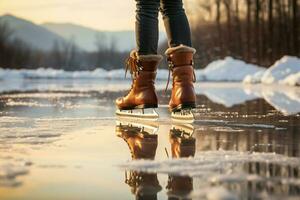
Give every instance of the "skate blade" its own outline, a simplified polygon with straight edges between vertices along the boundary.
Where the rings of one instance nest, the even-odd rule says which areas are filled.
[[[190,109],[188,110],[184,110],[173,112],[172,111],[171,116],[172,120],[177,122],[184,123],[193,123],[195,120],[194,116],[191,110]]]
[[[172,125],[171,129],[180,130],[180,131],[189,135],[192,136],[194,132],[194,127],[193,125],[188,123],[189,124],[176,124]]]
[[[159,116],[155,109],[152,109],[152,112],[147,112],[147,109],[144,109],[144,112],[143,112],[139,110],[132,111],[130,110],[118,110],[116,111],[116,115],[121,118],[132,118],[140,120],[147,120],[154,121],[158,120]]]
[[[116,124],[117,126],[121,126],[136,127],[146,130],[146,132],[148,132],[152,134],[156,134],[157,130],[158,132],[159,127],[157,123],[158,122],[154,122],[148,121],[148,123],[146,122],[138,122],[140,123],[136,122],[120,120],[119,122],[117,119]]]

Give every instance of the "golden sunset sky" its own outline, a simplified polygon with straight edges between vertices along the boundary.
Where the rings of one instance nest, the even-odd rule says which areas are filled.
[[[134,30],[135,10],[135,0],[0,0],[0,15],[9,14],[15,15],[15,16],[27,19],[35,23],[39,24],[47,22],[64,23],[73,23],[101,30]],[[192,2],[198,0],[185,0],[185,6],[193,7]],[[163,28],[163,24],[160,19],[160,28]]]
[[[61,23],[70,22],[102,30],[129,30],[134,28],[134,20],[135,4],[134,0],[59,0],[0,0],[0,15],[9,14],[15,15],[18,17],[24,18],[38,24],[46,22],[54,22]]]

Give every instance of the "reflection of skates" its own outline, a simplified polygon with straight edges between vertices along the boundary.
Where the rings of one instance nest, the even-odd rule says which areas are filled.
[[[133,159],[154,159],[155,154],[158,142],[157,135],[158,134],[155,134],[158,129],[159,128],[154,125],[148,124],[144,126],[142,125],[144,124],[138,124],[123,122],[118,122],[118,123],[116,127],[116,132],[117,136],[122,137],[127,144],[131,152],[131,154]]]
[[[170,140],[172,152],[172,158],[188,157],[193,156],[194,156],[195,152],[195,138],[192,137],[193,132],[193,128],[189,126],[173,126],[171,130],[170,131]],[[168,189],[168,195],[169,199],[186,199],[190,193],[193,189],[193,180],[191,177],[185,176],[178,176],[170,175],[168,180],[168,184],[166,188]]]
[[[157,194],[162,188],[159,184],[157,177],[157,174],[149,173],[148,174],[143,172],[130,171],[129,173],[126,173],[125,182],[127,184],[131,187],[131,191],[136,197],[136,199],[155,200],[157,199]]]
[[[193,180],[191,177],[185,176],[169,176],[168,183],[167,187],[165,188],[169,190],[168,191],[167,194],[169,198],[167,199],[177,200],[182,199],[186,199],[193,189]]]
[[[169,69],[172,73],[173,81],[171,98],[169,104],[170,111],[172,112],[171,117],[176,120],[186,120],[190,123],[194,121],[194,117],[191,110],[196,107],[196,97],[193,84],[196,80],[194,71],[193,62],[193,56],[196,50],[193,48],[181,45],[181,46],[170,48],[165,52],[168,58],[169,65]]]
[[[120,137],[124,139],[128,145],[131,153],[132,159],[154,159],[156,152],[158,142],[156,132],[158,128],[152,124],[148,124],[144,126],[141,124],[132,124],[124,122],[119,122],[116,128],[116,134]],[[161,189],[157,178],[157,174],[140,172],[130,171],[125,173],[125,183],[129,185],[131,188],[132,193],[136,196],[136,199],[157,199],[157,194]]]
[[[173,125],[170,131],[170,135],[169,136],[171,145],[172,157],[173,158],[177,158],[194,156],[195,152],[195,139],[192,135],[194,130],[193,127],[182,125]]]
[[[115,111],[118,116],[132,117],[136,117],[146,119],[152,119],[158,118],[158,114],[153,109],[158,107],[158,103],[154,85],[156,74],[157,67],[163,56],[157,55],[138,55],[136,51],[132,51],[127,61],[126,68],[126,72],[129,67],[132,79],[132,85],[130,90],[126,96],[118,98],[116,101],[116,104],[119,110]],[[148,112],[149,108],[153,112]]]

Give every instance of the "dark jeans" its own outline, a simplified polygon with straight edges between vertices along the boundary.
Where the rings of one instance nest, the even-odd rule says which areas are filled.
[[[136,0],[136,34],[137,50],[140,55],[153,54],[157,54],[158,38],[159,33],[158,28],[158,16],[159,10],[163,17],[165,27],[167,34],[169,47],[174,47],[183,44],[191,47],[191,36],[189,24],[183,6],[182,0]]]

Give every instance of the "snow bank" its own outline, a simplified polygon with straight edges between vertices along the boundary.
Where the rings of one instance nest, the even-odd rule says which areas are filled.
[[[298,73],[294,74],[292,74],[286,77],[286,78],[281,81],[278,82],[281,84],[283,84],[293,86],[300,86],[300,70]]]
[[[241,60],[234,59],[231,57],[227,57],[224,59],[214,61],[207,65],[206,69],[200,70],[195,70],[196,77],[198,81],[242,81],[245,83],[260,83],[260,82],[268,84],[273,83],[277,83],[291,85],[300,85],[300,59],[296,57],[284,56],[268,69],[251,64],[248,64]],[[19,70],[9,70],[0,68],[0,80],[15,79],[124,79],[125,72],[124,69],[117,69],[108,71],[100,68],[92,71],[76,71],[72,72],[61,70],[41,68],[34,70],[29,70],[25,69]],[[169,71],[165,69],[159,69],[157,75],[157,80],[167,80]],[[129,79],[130,75],[128,74],[127,78]]]
[[[124,69],[120,69],[112,70],[109,71],[99,68],[92,71],[72,71],[74,72],[47,68],[40,68],[35,70],[31,70],[25,69],[17,70],[1,69],[0,67],[0,80],[7,79],[124,79],[125,75],[125,71]],[[163,70],[163,69],[158,71],[157,79],[167,79],[168,75],[168,70]],[[130,77],[129,71],[126,78]]]
[[[263,69],[251,75],[247,75],[243,80],[244,83],[252,83],[252,84],[256,83],[260,83],[261,81],[261,79],[264,74],[266,70],[267,69]]]
[[[12,70],[0,69],[0,78],[5,79],[81,79],[102,78],[119,78],[124,77],[124,70],[117,70],[107,71],[103,69],[97,69],[93,71],[77,71],[71,72],[67,71],[48,68],[38,68],[40,69],[32,70],[23,69],[19,70]]]
[[[252,75],[248,75],[244,78],[243,82],[246,83],[259,83],[270,84],[277,83],[284,84],[292,86],[299,86],[300,84],[300,59],[296,57],[290,56],[283,56],[280,60],[276,61],[271,67],[265,70],[260,71]]]
[[[276,83],[284,79],[290,75],[300,72],[300,59],[296,57],[288,56],[284,56],[279,60],[274,63],[270,68],[268,68],[264,74],[261,79],[262,83],[270,84],[271,83]]]
[[[242,81],[247,75],[251,75],[261,71],[265,69],[263,68],[252,64],[248,64],[243,61],[234,59],[230,57],[226,57],[225,59],[221,60],[217,60],[210,63],[202,72],[205,79],[205,80],[210,81]]]
[[[20,69],[22,70],[9,70],[0,68],[0,79],[124,79],[125,72],[124,69],[120,69],[112,70],[108,71],[103,69],[96,69],[92,71],[77,71],[71,72],[67,71],[48,68],[41,68],[34,70]],[[218,60],[211,63],[203,70],[195,70],[196,77],[198,81],[204,80],[209,81],[242,81],[244,77],[250,74],[253,74],[259,71],[263,70],[263,68],[254,65],[248,64],[240,60],[236,60],[230,57],[227,57],[223,60]],[[162,80],[167,80],[169,71],[165,69],[159,69],[157,75],[157,79]],[[127,77],[130,77],[129,72]]]

